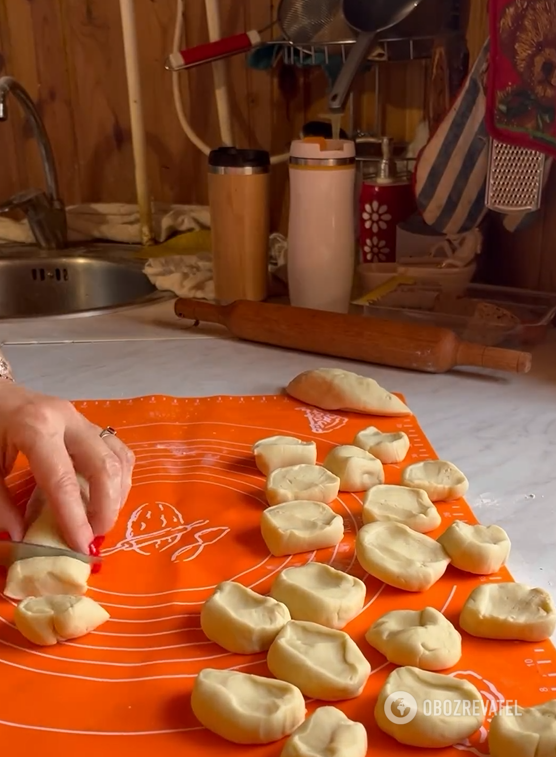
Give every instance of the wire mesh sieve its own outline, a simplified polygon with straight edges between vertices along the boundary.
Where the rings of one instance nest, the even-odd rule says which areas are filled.
[[[325,43],[340,40],[349,40],[353,38],[353,33],[347,25],[343,17],[341,0],[281,0],[277,14],[279,25],[286,39],[297,44]]]

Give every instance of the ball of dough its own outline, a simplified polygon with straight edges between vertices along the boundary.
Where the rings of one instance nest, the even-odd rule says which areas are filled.
[[[53,557],[34,557],[16,561],[8,569],[4,594],[10,598],[20,600],[29,597],[34,597],[65,594],[70,595],[81,595],[86,593],[88,587],[87,583],[91,570],[89,564],[74,558],[65,556],[55,556]]]
[[[507,534],[502,528],[496,525],[487,526],[476,524],[468,524],[463,521],[454,521],[437,539],[451,558],[451,563],[460,570],[479,575],[488,575],[497,573],[507,560],[510,552],[511,543]]]
[[[252,654],[266,651],[280,630],[291,618],[288,608],[283,604],[270,597],[261,595],[234,581],[225,581],[217,586],[214,592],[204,604],[200,614],[200,625],[207,638],[231,652],[239,654]]]
[[[275,556],[291,555],[336,546],[344,538],[344,522],[342,517],[334,512],[328,505],[319,502],[299,500],[269,507],[261,515],[261,534],[271,554]]]
[[[551,596],[541,588],[531,588],[523,584],[511,582],[481,584],[472,591],[462,609],[459,620],[460,627],[472,636],[493,639],[535,642],[543,641],[553,635],[556,628],[556,611]]]
[[[377,522],[363,526],[358,533],[356,541],[356,556],[363,569],[374,577],[391,586],[413,592],[426,591],[443,576],[450,561],[442,546],[433,539],[423,534],[418,533],[400,523]]]
[[[368,452],[379,460],[384,464],[393,464],[401,462],[405,459],[410,447],[410,442],[408,436],[403,432],[398,432],[384,433],[371,425],[359,432],[355,437],[353,444]]]
[[[269,649],[267,660],[267,665],[270,671],[276,678],[287,681],[298,687],[306,697],[326,701],[336,701],[355,698],[362,693],[371,671],[371,666],[359,648],[347,633],[309,622],[293,620],[282,629]]]
[[[310,562],[303,566],[287,568],[280,573],[271,586],[270,595],[287,606],[294,620],[309,621],[339,630],[360,613],[364,605],[366,593],[365,584],[359,579],[322,563]]]
[[[257,441],[253,446],[253,452],[258,470],[266,476],[275,469],[301,464],[315,465],[317,458],[317,449],[315,441],[303,441],[294,437],[286,436],[273,436]]]
[[[385,656],[389,662],[402,666],[412,666],[431,671],[443,670],[455,666],[462,656],[462,638],[453,625],[435,608],[427,607],[421,610],[395,610],[387,613],[381,617],[370,627],[365,636],[367,642]]]
[[[338,495],[340,483],[340,479],[325,468],[318,465],[301,464],[277,469],[270,474],[266,483],[266,496],[269,504],[273,505],[300,500],[305,500],[321,502],[327,504],[333,501]]]
[[[342,410],[382,416],[403,416],[413,414],[403,401],[388,392],[372,379],[341,369],[322,368],[304,372],[295,377],[286,388],[288,394],[298,400],[325,410]]]
[[[379,695],[375,709],[375,719],[379,728],[402,744],[424,748],[439,748],[451,746],[471,736],[482,726],[484,715],[484,707],[481,695],[474,685],[465,680],[408,666],[395,669],[388,677]],[[387,716],[387,711],[397,718],[410,717],[407,723],[392,722]],[[409,696],[396,696],[401,693]]]
[[[403,486],[383,484],[374,487],[365,494],[363,500],[362,520],[364,524],[376,522],[394,522],[401,523],[420,533],[427,533],[439,527],[441,523],[441,516],[425,491]]]
[[[110,615],[106,610],[89,597],[65,595],[53,595],[41,597],[28,597],[18,604],[14,613],[14,624],[23,636],[33,643],[42,646],[54,645],[59,642],[84,636],[97,628],[109,619]]]
[[[339,708],[331,706],[324,706],[318,708],[287,740],[281,753],[280,757],[366,757],[368,745],[367,733],[364,724],[350,720]]]
[[[196,677],[191,696],[191,705],[193,713],[205,728],[233,743],[249,745],[272,743],[290,734],[305,720],[306,708],[303,696],[299,689],[287,682],[231,670],[221,670],[205,668]]]
[[[365,491],[376,485],[384,483],[384,470],[381,462],[370,454],[358,447],[350,445],[341,445],[332,449],[325,458],[323,465],[326,468],[340,479],[340,491],[353,492]]]
[[[542,757],[556,754],[556,699],[528,708],[512,707],[510,711],[505,707],[492,718],[488,734],[488,744],[490,757]]]
[[[407,466],[402,473],[401,484],[424,490],[432,501],[451,501],[463,497],[467,491],[469,486],[467,478],[456,466],[449,462],[437,460],[429,460]]]

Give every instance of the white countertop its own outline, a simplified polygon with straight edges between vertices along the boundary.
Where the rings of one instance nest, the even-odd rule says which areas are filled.
[[[173,321],[171,302],[145,309],[98,317],[0,324],[0,339],[20,381],[35,389],[71,399],[119,398],[153,394],[184,396],[205,396],[217,394],[264,394],[278,392],[299,371],[323,365],[344,367],[375,378],[390,391],[402,392],[440,457],[452,461],[465,472],[471,484],[467,499],[483,524],[497,523],[508,531],[513,545],[509,566],[517,580],[554,591],[556,580],[556,337],[535,351],[532,372],[524,376],[463,371],[442,375],[418,374],[264,347],[231,339],[217,327],[190,330],[187,323]]]

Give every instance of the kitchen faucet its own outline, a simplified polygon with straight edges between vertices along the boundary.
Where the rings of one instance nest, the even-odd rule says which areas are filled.
[[[29,120],[40,151],[47,187],[47,191],[32,189],[17,193],[4,203],[0,203],[0,213],[5,213],[17,209],[23,211],[38,245],[44,250],[63,249],[67,243],[67,224],[65,206],[59,195],[58,179],[51,144],[39,113],[29,94],[17,80],[9,76],[0,77],[0,122],[8,119],[7,95],[10,91],[19,102]]]

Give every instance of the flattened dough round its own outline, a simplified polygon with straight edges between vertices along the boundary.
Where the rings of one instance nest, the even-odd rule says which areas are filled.
[[[421,610],[395,610],[387,613],[381,617],[370,627],[365,636],[367,642],[385,656],[388,661],[399,666],[412,666],[431,671],[445,670],[457,664],[462,654],[462,637],[448,619],[435,608],[427,607]]]
[[[299,688],[306,697],[327,701],[337,701],[354,698],[361,694],[371,671],[371,666],[355,642],[345,632],[332,629],[310,622],[292,620],[282,629],[269,649],[267,660],[267,665],[271,673],[277,678],[291,683]]]
[[[371,426],[359,432],[355,437],[353,444],[368,452],[372,455],[380,460],[383,464],[393,464],[401,462],[405,459],[410,447],[409,437],[403,432],[398,432],[384,433],[375,427]]]
[[[334,512],[329,506],[324,503],[304,500],[298,500],[266,508],[261,515],[261,534],[271,554],[275,556],[282,556],[296,554],[335,546],[341,542],[344,536],[344,522],[342,517]]]
[[[287,606],[293,620],[311,621],[330,628],[341,629],[362,611],[365,602],[366,590],[365,584],[357,578],[323,563],[310,562],[303,566],[284,569],[277,577],[271,586],[270,595]]]
[[[315,441],[305,441],[289,436],[274,436],[259,440],[253,446],[253,452],[258,470],[266,476],[278,468],[302,464],[315,465],[317,458],[317,449]]]
[[[470,635],[483,638],[535,642],[543,641],[553,635],[556,628],[556,611],[551,596],[541,588],[531,588],[523,584],[511,582],[481,584],[472,591],[462,609],[459,620],[460,627]]]
[[[324,706],[318,708],[287,740],[281,753],[280,757],[366,757],[368,745],[367,733],[364,724],[350,720],[339,708],[331,706]]]
[[[109,613],[91,598],[81,596],[59,595],[29,597],[20,602],[14,613],[14,624],[23,636],[33,643],[42,646],[54,645],[61,641],[78,638],[89,633],[97,628],[109,619]]]
[[[427,533],[439,527],[441,523],[441,516],[425,491],[405,486],[383,484],[374,487],[365,494],[363,500],[362,520],[364,524],[376,522],[394,522],[401,523],[419,533]]]
[[[503,709],[494,716],[491,721],[488,734],[488,742],[490,757],[542,757],[556,754],[556,699],[528,708],[513,707]]]
[[[421,489],[425,491],[433,502],[440,501],[451,501],[463,497],[468,489],[469,483],[464,474],[451,462],[436,460],[429,460],[408,465],[402,472],[401,483],[403,485]]]
[[[207,638],[231,652],[239,654],[252,654],[266,651],[280,630],[291,618],[287,607],[274,599],[260,594],[234,581],[225,581],[218,585],[214,592],[204,604],[200,614],[200,625]]]
[[[280,468],[275,470],[268,476],[266,484],[266,496],[269,504],[273,505],[300,500],[305,500],[321,502],[327,504],[333,501],[338,495],[340,483],[340,479],[322,466],[301,464],[299,465]]]
[[[488,575],[497,573],[506,562],[510,552],[511,544],[507,533],[500,527],[496,525],[487,526],[476,524],[468,524],[463,521],[454,521],[437,539],[451,558],[451,563],[457,568],[463,571],[480,575]]]
[[[379,728],[402,744],[425,748],[439,748],[453,745],[469,737],[481,727],[484,719],[484,707],[481,695],[474,685],[465,680],[442,674],[420,670],[419,668],[407,666],[395,669],[388,677],[379,695],[375,709],[375,719]],[[408,706],[413,705],[412,700],[395,697],[387,703],[388,697],[401,692],[411,695],[417,704],[414,718],[404,724],[392,722],[386,716],[387,707],[395,717],[399,718],[409,714]],[[435,702],[440,702],[438,706],[442,714],[436,715],[428,714],[429,708],[435,706]],[[402,701],[406,704],[403,710],[400,706]]]
[[[365,491],[376,485],[384,482],[384,471],[382,462],[357,446],[349,445],[340,445],[329,451],[322,465],[340,479],[340,491],[353,492]]]
[[[359,530],[356,541],[356,556],[362,567],[372,576],[391,586],[413,592],[425,591],[438,581],[444,573],[450,561],[442,546],[428,536],[416,532],[401,523],[388,523],[378,522],[365,525]]]
[[[202,725],[212,732],[233,743],[249,745],[272,743],[290,734],[305,720],[306,708],[304,699],[300,690],[287,682],[231,670],[221,670],[205,668],[196,677],[191,696],[192,711]]]
[[[374,380],[342,369],[321,368],[303,372],[294,378],[285,389],[289,395],[305,403],[326,410],[342,410],[382,416],[403,416],[412,414],[409,408],[397,397],[388,392]]]
[[[19,600],[28,597],[35,597],[53,595],[81,595],[86,593],[88,580],[90,575],[90,565],[80,560],[65,556],[56,556],[52,557],[35,557],[16,561],[9,567],[6,580],[5,593],[10,598]]]

